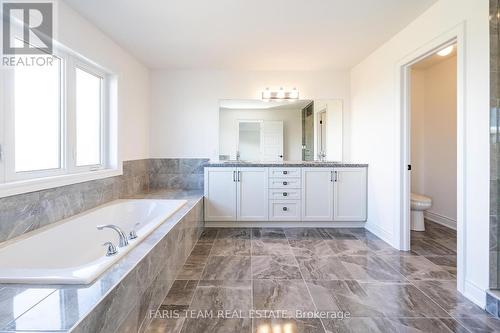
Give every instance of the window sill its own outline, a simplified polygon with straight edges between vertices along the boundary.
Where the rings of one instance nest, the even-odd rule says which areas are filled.
[[[68,174],[57,176],[40,178],[6,183],[4,184],[0,184],[0,198],[26,193],[64,186],[79,183],[111,177],[115,176],[119,176],[123,174],[122,168],[118,169],[109,169],[73,174]]]

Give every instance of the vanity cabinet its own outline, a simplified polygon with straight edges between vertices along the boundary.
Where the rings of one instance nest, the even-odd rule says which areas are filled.
[[[366,221],[367,197],[366,189],[367,187],[367,168],[362,168],[349,167],[345,168],[335,168],[333,178],[333,203],[334,221]]]
[[[237,221],[266,221],[268,217],[268,168],[247,167],[249,168],[238,168],[236,178],[237,195],[236,200]]]
[[[205,168],[205,219],[207,221],[266,221],[268,218],[268,168],[257,168],[255,167],[243,168],[226,167],[222,168],[215,167],[213,168]]]
[[[227,166],[205,167],[205,221],[214,222],[263,222],[267,221],[314,222],[361,222],[366,221],[367,208],[367,167],[343,166],[343,167],[314,166],[308,167],[233,167]]]
[[[313,167],[311,168],[302,168],[302,177],[303,181],[302,194],[303,199],[302,204],[302,221],[332,221],[334,215],[333,211],[334,201],[333,197],[334,193],[333,186],[333,168],[323,168]]]
[[[236,199],[237,195],[237,191],[236,182],[237,172],[236,168],[228,167],[222,168],[205,168],[204,173],[204,177],[205,181],[204,185],[205,207],[205,221],[236,221],[237,213]]]

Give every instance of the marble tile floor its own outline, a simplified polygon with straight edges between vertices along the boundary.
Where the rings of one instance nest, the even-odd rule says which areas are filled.
[[[427,223],[427,232],[412,233],[412,252],[397,251],[365,229],[294,228],[290,229],[270,228],[206,229],[179,274],[170,292],[156,314],[147,332],[184,333],[271,333],[388,332],[500,332],[500,322],[456,292],[456,240],[454,231],[433,223]]]

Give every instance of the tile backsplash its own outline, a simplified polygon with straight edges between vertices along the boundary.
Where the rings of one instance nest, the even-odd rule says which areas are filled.
[[[153,190],[166,188],[173,189],[195,190],[199,190],[203,189],[203,184],[204,174],[203,165],[209,161],[208,159],[193,159],[150,159],[149,177],[150,179],[150,189]]]
[[[116,199],[123,198],[152,190],[170,189],[203,190],[203,165],[209,159],[142,159],[144,160],[124,161],[123,166],[123,175],[43,190],[35,192],[0,198],[0,242],[7,240],[77,214]]]

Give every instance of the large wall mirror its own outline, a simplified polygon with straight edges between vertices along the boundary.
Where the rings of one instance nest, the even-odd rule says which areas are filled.
[[[317,160],[342,161],[342,145],[343,132],[342,101],[337,99],[322,100],[265,101],[261,100],[224,100],[220,101],[219,122],[219,160],[260,161],[270,162],[291,161],[310,161]]]

